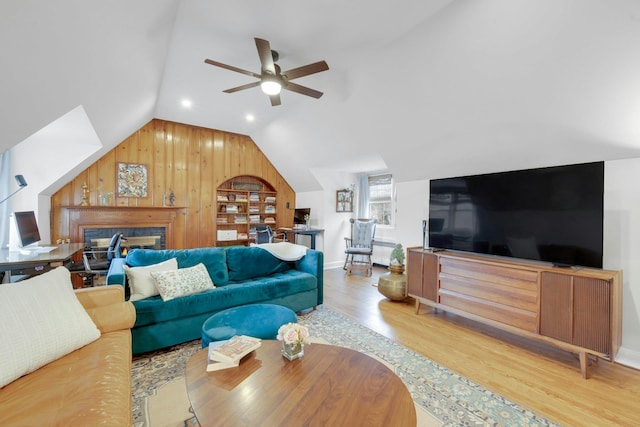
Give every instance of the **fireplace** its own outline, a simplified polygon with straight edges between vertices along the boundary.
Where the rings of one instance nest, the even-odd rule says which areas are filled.
[[[176,239],[176,230],[183,230],[185,208],[175,207],[139,207],[117,206],[110,207],[76,206],[63,206],[54,208],[60,212],[56,215],[61,223],[61,233],[66,233],[71,242],[83,242],[88,246],[92,246],[92,240],[101,239],[109,239],[117,232],[122,232],[127,240],[122,246],[178,249],[184,246],[182,232]],[[104,241],[95,241],[97,245],[102,245]],[[57,238],[66,238],[63,234]]]
[[[84,242],[86,247],[98,250],[106,250],[113,235],[117,233],[121,233],[124,239],[121,245],[122,248],[132,249],[136,248],[155,249],[166,249],[166,231],[165,227],[119,227],[117,228],[102,228],[84,229]]]

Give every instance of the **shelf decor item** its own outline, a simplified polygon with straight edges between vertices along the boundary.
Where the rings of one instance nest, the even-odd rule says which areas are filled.
[[[353,212],[353,189],[343,189],[336,192],[336,212]]]
[[[88,196],[89,190],[89,188],[86,182],[84,182],[81,187],[82,189],[82,197],[81,206],[89,206]]]
[[[103,186],[104,182],[103,178],[99,178],[99,181],[100,185],[98,188],[98,194],[99,204],[102,206],[108,206],[110,203],[110,201],[113,196],[113,192],[107,191],[105,191]]]
[[[117,197],[147,197],[148,193],[148,179],[147,166],[143,164],[123,163],[117,163]]]
[[[111,192],[105,192],[101,190],[99,192],[100,205],[103,206],[108,206],[110,203],[111,198],[113,197],[113,193]]]
[[[310,342],[308,342],[309,332],[305,326],[299,324],[290,322],[280,327],[277,334],[277,339],[282,342],[282,355],[290,361],[300,358],[304,355],[304,346]]]

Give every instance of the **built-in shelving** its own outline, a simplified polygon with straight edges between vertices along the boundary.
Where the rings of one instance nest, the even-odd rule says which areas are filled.
[[[226,181],[218,187],[216,194],[216,246],[245,245],[255,242],[256,236],[255,226],[268,225],[275,229],[278,223],[277,212],[277,193],[272,185],[262,179],[251,176],[239,176]]]

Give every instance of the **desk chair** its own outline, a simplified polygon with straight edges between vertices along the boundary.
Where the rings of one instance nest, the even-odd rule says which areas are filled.
[[[259,225],[255,227],[256,231],[256,244],[272,243],[273,239],[274,233],[271,227],[267,225]]]
[[[373,250],[373,246],[377,219],[350,219],[351,227],[351,237],[345,237],[345,241],[346,247],[345,251],[346,257],[343,269],[347,271],[347,274],[352,274],[353,270],[362,270],[366,272],[368,277],[372,275],[372,264],[371,257]]]
[[[275,233],[272,228],[268,225],[259,225],[255,227],[256,231],[256,244],[270,243],[287,241],[284,233]]]
[[[94,280],[102,275],[107,275],[112,259],[122,257],[121,243],[125,240],[122,233],[115,233],[111,239],[109,245],[106,251],[101,251],[93,249],[85,250],[82,255],[82,261],[75,262],[68,268],[72,272],[80,275],[83,277],[86,286],[94,286],[95,282]]]

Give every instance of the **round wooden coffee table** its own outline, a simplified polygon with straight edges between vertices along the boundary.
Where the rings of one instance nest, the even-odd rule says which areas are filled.
[[[186,366],[186,380],[188,396],[196,416],[202,427],[219,426],[308,426],[320,425],[335,426],[343,425],[390,426],[416,426],[417,421],[414,403],[406,387],[397,375],[380,362],[360,352],[332,345],[314,344],[305,347],[305,353],[302,358],[292,361],[287,360],[280,354],[281,342],[265,339],[260,348],[243,359],[239,367],[206,373],[207,349],[203,349],[190,358]]]

